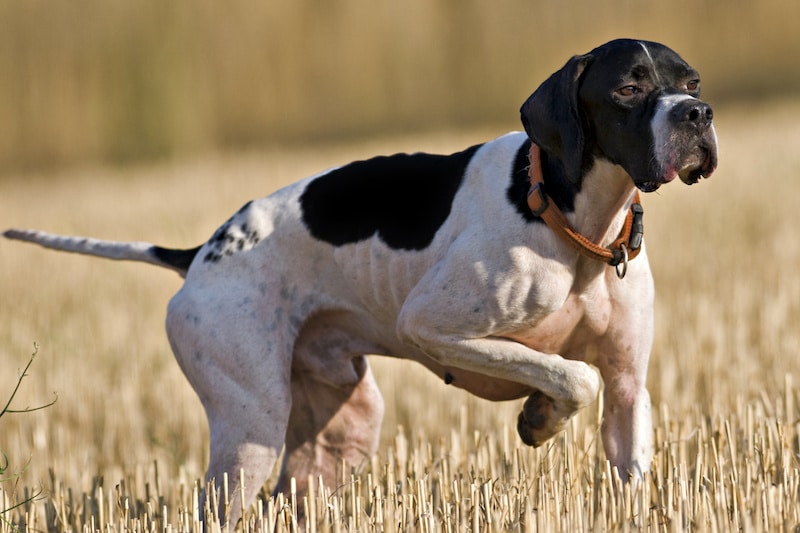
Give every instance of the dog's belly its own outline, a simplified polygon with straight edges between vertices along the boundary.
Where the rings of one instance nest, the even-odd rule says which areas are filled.
[[[429,357],[410,347],[405,347],[391,354],[391,356],[415,361],[421,364],[441,379],[445,385],[452,386],[462,389],[478,397],[492,401],[505,401],[518,399],[528,396],[533,392],[530,387],[514,382],[496,378],[454,367],[444,367]]]
[[[413,361],[421,364],[440,378],[445,383],[465,390],[476,396],[493,401],[512,400],[528,396],[533,391],[528,387],[518,383],[490,377],[458,368],[446,368],[414,347],[405,344],[396,337],[394,323],[377,320],[375,315],[345,311],[329,311],[316,314],[305,323],[295,348],[295,369],[314,373],[320,380],[340,386],[353,384],[359,379],[352,371],[352,359],[362,354],[380,355]]]
[[[530,387],[514,382],[498,379],[456,368],[446,369],[440,367],[435,369],[428,367],[439,376],[444,376],[445,382],[481,398],[492,401],[502,401],[513,400],[529,396],[533,391]]]

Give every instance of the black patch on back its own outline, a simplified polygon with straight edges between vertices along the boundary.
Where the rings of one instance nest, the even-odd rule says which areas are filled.
[[[450,213],[453,199],[462,181],[467,166],[480,144],[449,156],[420,153],[385,156],[354,162],[314,179],[307,187],[300,199],[303,221],[312,236],[335,246],[340,246],[365,240],[376,234],[390,248],[404,250],[421,250],[430,245],[436,233]]]
[[[544,222],[541,218],[533,215],[527,203],[527,197],[530,190],[529,168],[530,164],[528,156],[532,142],[528,139],[520,147],[515,157],[512,169],[511,182],[507,192],[507,198],[521,216],[528,222]],[[541,152],[544,177],[544,189],[562,211],[567,212],[574,211],[574,199],[579,189],[564,178],[563,168],[558,160],[548,158],[546,154]]]
[[[187,271],[201,247],[200,246],[190,249],[171,249],[154,246],[151,249],[151,254],[164,263],[170,265],[175,268],[180,270]]]

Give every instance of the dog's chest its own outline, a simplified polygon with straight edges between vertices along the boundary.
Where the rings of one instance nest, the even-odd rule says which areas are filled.
[[[571,359],[584,359],[587,347],[601,338],[607,331],[611,322],[612,304],[607,292],[603,286],[596,286],[581,292],[570,292],[561,305],[545,315],[507,333],[504,336],[538,351],[545,353],[558,354]]]

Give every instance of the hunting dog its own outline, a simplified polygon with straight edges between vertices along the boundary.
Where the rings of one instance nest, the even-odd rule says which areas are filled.
[[[287,491],[292,477],[302,493],[311,474],[333,484],[342,462],[359,466],[376,451],[384,406],[364,354],[383,354],[418,361],[448,384],[496,402],[527,397],[516,424],[524,443],[537,446],[561,431],[574,413],[595,400],[604,383],[602,438],[607,457],[625,479],[648,470],[652,457],[650,401],[645,382],[653,335],[653,280],[644,248],[638,191],[651,192],[677,177],[690,184],[713,173],[718,159],[711,106],[700,100],[700,75],[672,50],[655,42],[621,39],[570,59],[529,97],[520,110],[525,132],[511,133],[451,155],[400,154],[349,163],[298,182],[240,208],[204,245],[188,250],[167,249],[146,243],[118,243],[9,229],[4,236],[57,249],[116,259],[143,261],[174,269],[186,280],[169,305],[165,327],[176,359],[205,407],[210,429],[210,462],[206,477],[219,483],[226,472],[236,481],[243,468],[245,503],[252,501],[286,447],[276,491]],[[228,520],[240,518],[239,504],[231,506]]]

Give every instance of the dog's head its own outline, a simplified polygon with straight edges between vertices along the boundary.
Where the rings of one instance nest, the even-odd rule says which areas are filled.
[[[640,190],[650,192],[679,176],[688,185],[712,174],[717,164],[717,140],[712,122],[713,114],[711,107],[700,99],[700,75],[670,48],[654,42],[620,39],[604,44],[585,55],[575,56],[561,69],[549,77],[528,99],[521,108],[521,118],[528,136],[549,155],[560,160],[566,177],[578,186],[583,175],[599,157],[623,167]]]

